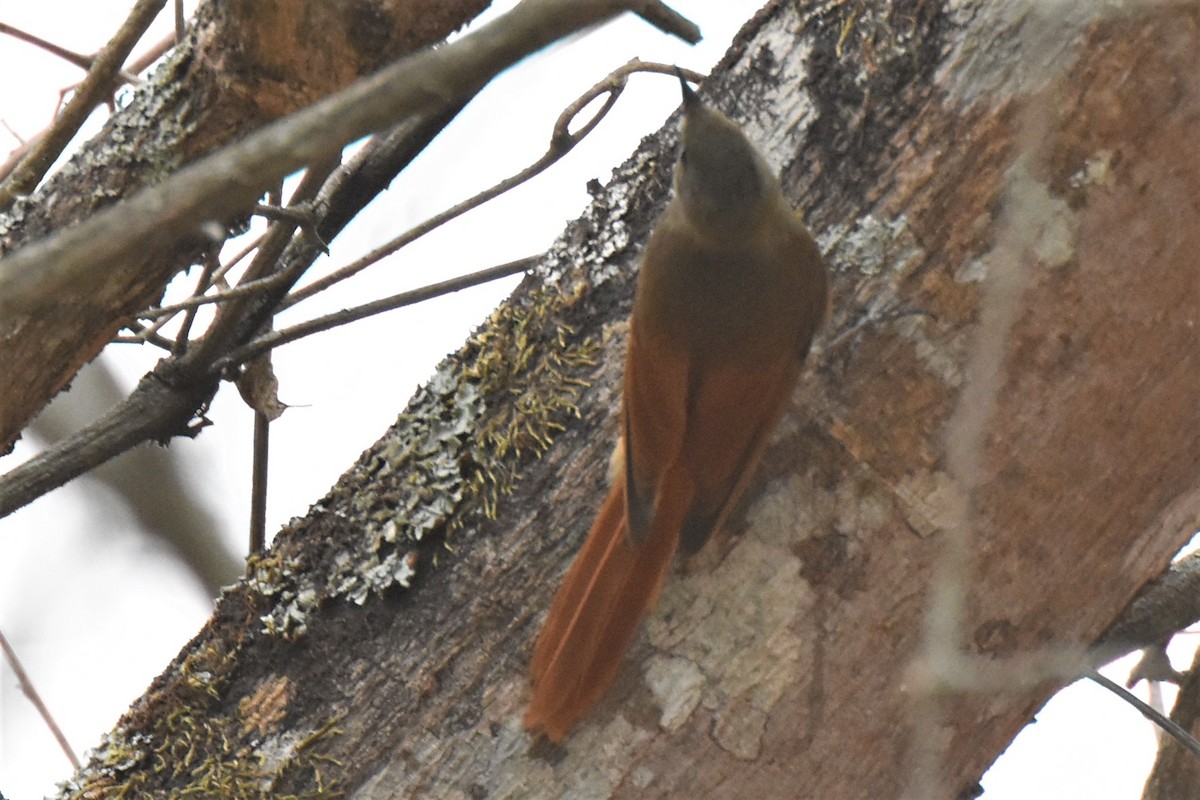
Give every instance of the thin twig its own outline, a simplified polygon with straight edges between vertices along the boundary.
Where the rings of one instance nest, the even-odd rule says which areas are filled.
[[[204,264],[198,277],[195,294],[202,294],[207,290],[215,273],[220,268],[219,257],[220,246],[211,247],[204,260]],[[179,355],[186,351],[187,345],[198,308],[196,305],[186,309],[172,351],[173,355]],[[159,327],[172,317],[160,317],[151,327]]]
[[[298,208],[287,208],[276,205],[271,205],[259,203],[254,206],[253,213],[271,220],[287,219],[302,227],[313,225],[313,218],[310,210]]]
[[[349,264],[293,293],[285,301],[282,307],[287,308],[350,277],[450,221],[535,177],[562,158],[590,133],[608,113],[624,89],[629,76],[637,72],[658,72],[674,76],[677,68],[673,65],[644,62],[634,59],[608,75],[564,109],[554,124],[548,149],[540,158],[519,172],[500,181],[487,189],[414,227]],[[576,116],[602,94],[606,96],[603,105],[582,127],[572,133],[570,127]],[[704,76],[685,70],[685,78],[698,81]]]
[[[133,83],[137,76],[162,56],[175,45],[178,40],[174,32],[168,34],[151,46],[142,54],[128,63],[122,71],[122,75],[127,83]]]
[[[217,364],[224,368],[241,364],[265,352],[296,340],[371,316],[421,302],[515,274],[526,272],[537,264],[543,256],[538,255],[510,262],[364,304],[353,308],[339,311],[287,328],[266,334],[225,356]]]
[[[337,197],[321,197],[327,209],[318,230],[329,241],[366,201],[364,186],[376,195],[386,184],[384,172],[414,156],[460,107],[496,73],[552,41],[631,9],[643,16],[658,0],[527,0],[496,21],[441,48],[419,52],[279,122],[273,123],[132,197],[96,213],[87,220],[6,256],[0,263],[0,313],[32,314],[46,296],[89,291],[96,279],[92,265],[102,261],[116,267],[136,249],[142,261],[194,230],[197,221],[252,207],[262,188],[306,163],[314,164],[340,152],[340,145],[401,117],[394,150],[383,153],[378,172],[357,181],[334,172],[343,190]],[[195,435],[208,422],[201,414],[215,392],[228,352],[250,340],[279,308],[279,300],[321,252],[311,236],[291,237],[281,259],[263,257],[270,244],[270,233],[242,278],[250,282],[278,271],[290,276],[276,287],[222,304],[209,330],[180,357],[162,360],[127,400],[88,427],[0,477],[0,518],[140,442]]]
[[[647,0],[527,0],[493,22],[442,47],[420,51],[284,119],[271,123],[226,148],[196,161],[161,182],[93,214],[90,218],[9,254],[0,263],[0,315],[36,313],[42,303],[74,293],[87,292],[114,273],[135,253],[142,262],[172,246],[182,235],[192,235],[197,220],[229,215],[254,203],[265,186],[367,134],[412,116],[433,114],[478,91],[492,76],[563,36],[600,23],[629,10],[644,15],[660,2]],[[95,263],[106,263],[111,267],[98,276]]]
[[[6,208],[17,196],[31,192],[72,139],[95,106],[112,91],[116,76],[133,48],[165,4],[166,0],[138,0],[131,13],[113,38],[96,56],[87,75],[77,88],[72,98],[44,137],[37,142],[0,186],[0,208]]]
[[[249,526],[249,554],[260,554],[265,550],[266,506],[268,484],[269,444],[270,420],[263,411],[255,410],[252,456],[251,502]]]
[[[449,112],[429,121],[403,125],[387,135],[374,138],[322,188],[322,194],[355,194],[365,198],[372,198],[387,185],[403,166],[407,165],[462,107],[460,103]],[[210,295],[195,295],[172,305],[147,309],[138,315],[146,320],[172,316],[182,310],[205,304],[224,303],[290,286],[312,261],[294,257],[288,267],[262,278],[252,279],[245,275],[237,285]],[[356,204],[327,203],[321,225],[310,224],[307,231],[316,242],[320,253],[328,253],[320,226],[324,226],[334,235],[358,208],[366,204],[365,200]],[[250,253],[263,246],[264,236],[260,235],[217,272],[216,278],[220,278]],[[381,165],[382,177],[374,180],[374,186],[359,185],[358,179],[365,173],[376,173]],[[312,223],[317,217],[310,204],[305,206],[306,215],[289,217]]]
[[[663,3],[651,0],[631,9],[644,20],[663,32],[677,36],[690,44],[697,44],[702,38],[700,28],[689,20]]]
[[[233,291],[233,287],[229,287],[225,280],[228,273],[262,245],[265,234],[256,237],[251,241],[231,259],[219,268],[213,277],[213,285],[224,284],[223,291]]]
[[[157,326],[153,328],[145,326],[138,322],[134,321],[127,324],[127,328],[132,331],[132,335],[114,337],[114,341],[127,343],[148,344],[158,347],[169,353],[173,351],[173,342],[157,333]]]
[[[1110,691],[1135,708],[1145,717],[1176,740],[1181,745],[1196,757],[1200,759],[1200,743],[1190,734],[1171,719],[1133,694],[1123,687],[1092,668],[1084,675],[1089,679]]]
[[[75,770],[79,770],[82,766],[61,729],[56,722],[20,662],[15,652],[1,631],[0,633],[0,647],[3,651],[24,694],[35,707],[55,739]]]
[[[0,480],[0,518],[136,445],[149,441],[165,442],[177,436],[195,437],[209,422],[202,414],[218,388],[219,377],[205,373],[196,374],[180,364],[189,356],[178,359],[165,359],[150,373],[143,377],[129,398],[78,432],[57,442],[44,452],[9,471]]]
[[[254,315],[218,314],[204,337],[184,354],[164,360],[143,378],[128,399],[76,433],[54,444],[51,448],[8,472],[0,480],[0,518],[136,445],[151,440],[163,442],[177,436],[193,437],[210,422],[202,414],[219,386],[219,371],[213,368],[213,360],[244,335],[247,339],[263,322]],[[264,259],[276,259],[296,228],[290,220],[272,223],[257,254]],[[328,164],[310,169],[294,192],[293,201],[306,204],[317,191],[331,168]],[[221,310],[228,313],[236,301]],[[257,269],[253,262],[246,272]]]
[[[307,206],[282,207],[276,204],[264,204],[260,203],[255,205],[253,212],[258,215],[270,220],[288,219],[294,222],[319,241],[324,250],[328,251],[328,245],[320,239],[320,236],[316,229],[316,221],[311,208]]]
[[[134,83],[138,75],[170,49],[176,42],[175,36],[172,32],[150,47],[143,54],[126,65],[118,74],[121,80],[126,83]],[[48,127],[24,140],[9,128],[9,130],[20,143],[0,164],[0,181],[9,175],[16,166],[34,146],[46,136],[50,128]],[[94,60],[88,57],[88,66]],[[111,103],[111,94],[106,100]],[[100,104],[101,100],[97,100],[96,105]]]
[[[362,258],[290,295],[283,304],[285,308],[361,271],[365,267],[445,223],[528,180],[562,157],[593,131],[617,100],[629,76],[637,72],[657,72],[674,76],[677,68],[672,65],[650,63],[634,59],[613,72],[582,95],[561,113],[554,126],[549,149],[537,162],[470,199],[428,220]],[[319,318],[262,336],[223,358],[218,363],[224,368],[235,366],[271,349],[307,336],[371,316],[528,270],[541,256],[511,262],[323,316]],[[580,112],[600,95],[606,95],[604,105],[577,131],[571,132],[571,124]],[[697,81],[703,76],[687,70],[687,77]],[[304,219],[285,213],[284,218]],[[272,214],[278,215],[277,209],[271,209]]]
[[[217,359],[244,337],[249,339],[277,310],[277,299],[272,299],[269,291],[236,298],[218,307],[215,319],[197,345],[194,363],[211,367]],[[255,281],[275,274],[286,275],[281,280],[282,292],[298,280],[307,266],[287,265],[281,266],[281,259],[299,225],[291,218],[280,218],[270,224],[243,276],[244,281]],[[292,194],[290,204],[296,207],[308,207],[336,166],[339,159],[335,156],[326,158],[310,167]],[[305,231],[305,238],[321,241],[319,235],[310,228]],[[263,299],[257,313],[251,313],[248,305]]]
[[[19,144],[19,146],[23,146],[26,142],[18,132],[12,128],[10,124],[6,120],[0,119],[0,124]]]
[[[202,295],[196,294],[180,302],[165,306],[148,308],[139,314],[140,318],[152,320],[164,317],[170,317],[182,311],[203,305],[223,302],[261,292],[277,286],[286,280],[286,275],[276,273],[265,278],[246,282],[241,282],[236,286],[224,289],[215,294]],[[257,242],[236,256],[238,261],[257,247]],[[222,273],[228,268],[228,264],[221,268]]]
[[[675,76],[676,68],[672,65],[648,63],[635,59],[611,73],[565,108],[554,124],[550,147],[544,156],[526,169],[398,237],[369,255],[288,296],[284,308],[355,274],[369,264],[450,220],[529,179],[562,157],[595,129],[619,96],[629,76],[637,72],[657,72]],[[219,360],[218,365],[223,370],[243,363],[278,346],[358,320],[528,270],[541,256],[519,260],[371,302],[351,309],[347,309],[259,337]],[[277,286],[281,273],[239,284],[236,288],[211,297],[196,296],[169,308],[172,313],[180,308],[193,308],[199,304],[244,296]],[[259,206],[259,212],[276,219],[312,224],[311,212]],[[601,95],[606,95],[605,103],[582,127],[572,133],[571,125],[580,112]],[[142,316],[158,316],[169,309],[151,309]],[[702,76],[689,72],[689,79],[697,80]]]
[[[0,34],[4,34],[25,42],[45,51],[81,69],[88,70],[94,62],[94,57],[75,52],[6,23],[0,21]]]

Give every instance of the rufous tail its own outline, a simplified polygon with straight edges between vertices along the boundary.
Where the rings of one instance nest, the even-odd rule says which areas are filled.
[[[644,616],[653,606],[670,566],[679,541],[679,524],[653,527],[643,544],[634,544],[627,533],[624,480],[616,482],[601,508],[583,546],[564,578],[534,647],[531,665],[532,698],[523,722],[529,731],[542,731],[551,741],[562,741],[569,729],[597,703],[615,676]]]

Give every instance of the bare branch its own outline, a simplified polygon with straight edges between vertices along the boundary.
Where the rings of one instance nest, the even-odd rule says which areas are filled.
[[[47,451],[6,473],[0,481],[0,518],[131,447],[149,440],[163,442],[175,436],[193,437],[208,424],[202,413],[218,388],[220,373],[212,368],[212,348],[198,347],[186,351],[178,343],[165,345],[178,357],[165,360],[144,377],[128,399],[77,433],[57,443]],[[280,256],[297,225],[293,220],[281,220],[271,224],[247,273],[265,270]],[[227,314],[219,314],[201,343],[237,341],[240,335],[249,336],[262,322],[247,332],[240,326],[253,323],[254,317],[238,320]],[[293,202],[305,204],[316,194],[328,173],[327,169],[321,172],[311,170],[294,193]]]
[[[157,333],[157,327],[144,326],[137,322],[132,322],[127,326],[132,333],[115,337],[113,342],[136,344],[151,344],[169,353],[173,351],[173,343]]]
[[[172,317],[179,312],[207,304],[219,303],[256,293],[280,284],[287,276],[278,273],[265,278],[252,281],[242,281],[237,286],[225,289],[215,294],[200,294],[198,290],[193,296],[174,304],[146,309],[139,316],[144,319],[152,320]],[[223,265],[218,274],[214,276],[214,283],[232,265],[243,259],[261,243],[261,237],[238,254],[229,264]]]
[[[1,631],[0,633],[0,648],[3,652],[23,692],[34,706],[75,770],[79,770],[81,765],[74,751],[71,747],[65,736],[37,691],[14,651]]]
[[[166,0],[139,0],[117,33],[95,58],[85,79],[80,83],[71,99],[46,134],[34,145],[0,187],[0,208],[6,208],[17,196],[31,192],[77,132],[94,107],[111,93],[118,73],[133,48],[165,4]]]
[[[283,305],[287,307],[351,276],[437,227],[530,179],[561,158],[592,132],[615,103],[629,76],[637,72],[655,72],[675,76],[677,68],[671,65],[651,63],[634,59],[613,72],[582,95],[561,113],[554,126],[549,149],[545,155],[529,167],[412,229],[360,259],[290,295]],[[283,344],[366,317],[412,304],[527,270],[536,263],[537,257],[515,261],[338,312],[264,336],[220,360],[221,367],[235,366]],[[607,95],[604,105],[578,130],[571,132],[571,124],[580,112],[600,95]],[[223,296],[246,293],[247,288],[259,292],[261,283],[243,284]],[[688,79],[698,80],[703,76],[686,70]]]
[[[35,35],[22,30],[6,23],[0,21],[0,34],[4,34],[25,42],[41,49],[73,65],[85,70],[89,69],[94,62],[93,58],[67,49]]]
[[[350,277],[446,223],[535,177],[566,155],[595,128],[613,106],[624,89],[629,75],[638,72],[656,72],[675,76],[676,66],[646,62],[635,59],[616,70],[588,90],[561,113],[553,127],[550,143],[545,154],[529,166],[472,197],[440,213],[380,246],[353,262],[295,292],[286,299],[284,307],[289,307]],[[570,126],[576,116],[600,95],[606,95],[604,105],[582,126],[572,133]],[[685,76],[698,82],[704,76],[689,70],[683,70]]]
[[[265,547],[266,517],[266,504],[268,485],[268,466],[270,421],[264,413],[255,410],[254,417],[253,454],[253,465],[251,495],[251,504],[249,524],[249,553],[263,553]]]
[[[207,255],[197,281],[196,294],[203,293],[209,286],[214,274],[220,269],[218,248],[214,247]],[[178,355],[186,350],[186,344],[190,337],[191,329],[198,309],[194,306],[186,309],[183,320],[179,327],[172,353]],[[164,316],[150,325],[150,330],[157,330],[171,318]]]
[[[1145,783],[1142,795],[1143,800],[1172,800],[1193,795],[1200,771],[1200,765],[1189,750],[1172,746],[1168,740],[1161,740],[1155,762]],[[1200,654],[1196,654],[1180,685],[1180,689],[1171,713],[1171,720],[1187,731],[1196,731],[1198,715],[1200,709]]]
[[[0,484],[0,518],[133,446],[151,440],[162,442],[176,436],[194,437],[209,422],[197,411],[207,406],[218,387],[217,376],[190,376],[176,362],[167,360],[143,378],[128,399],[79,432],[57,443],[50,449],[7,473]]]
[[[1114,694],[1135,708],[1145,717],[1169,735],[1177,742],[1196,757],[1200,759],[1200,743],[1177,723],[1118,684],[1093,669],[1087,672],[1086,677]]]
[[[118,271],[130,255],[160,252],[182,236],[191,235],[200,220],[233,216],[251,206],[263,189],[306,164],[327,156],[347,143],[402,118],[443,108],[478,90],[498,72],[565,35],[599,23],[633,8],[644,15],[661,3],[634,3],[630,0],[529,0],[478,31],[440,48],[423,50],[289,117],[261,128],[236,144],[191,164],[161,183],[101,211],[80,224],[24,248],[0,261],[0,314],[32,313],[42,304],[57,299],[67,286],[85,294],[105,274]],[[104,272],[93,269],[100,260],[110,265]]]
[[[331,237],[421,151],[466,100],[428,118],[414,118],[365,147],[351,164],[341,168],[320,188],[332,164],[328,163],[319,172],[311,168],[291,199],[306,206],[320,190],[324,218],[316,234],[292,239],[296,223],[290,220],[277,221],[254,243],[255,257],[243,275],[243,285],[255,287],[229,298],[197,347],[164,362],[144,378],[129,399],[86,428],[0,478],[0,518],[140,442],[196,433],[188,424],[192,412],[208,403],[216,390],[221,370],[213,361],[256,334],[276,309],[280,300],[324,249],[323,240]],[[174,353],[176,347],[154,331],[165,319],[149,330],[139,331],[140,337]],[[170,401],[155,406],[155,393],[163,392]]]
[[[702,39],[699,27],[661,2],[655,2],[651,0],[646,0],[631,9],[649,23],[663,32],[677,36],[690,44],[696,44]]]
[[[335,178],[341,189],[342,204],[329,203],[324,220],[306,228],[307,235],[292,240],[298,217],[289,214],[271,225],[242,279],[248,285],[279,275],[278,283],[256,284],[262,290],[226,299],[205,335],[184,353],[181,341],[173,348],[179,357],[165,361],[141,382],[129,401],[52,450],[12,470],[0,482],[0,517],[141,441],[195,434],[200,428],[191,424],[193,412],[210,402],[222,370],[277,345],[336,325],[527,269],[531,261],[516,262],[393,297],[298,326],[231,359],[228,352],[253,337],[279,308],[284,295],[323,249],[328,229],[336,233],[348,218],[344,213],[363,204],[353,188]],[[674,67],[631,62],[567,109],[556,124],[549,154],[534,167],[538,172],[589,134],[618,97],[628,74],[645,69],[674,73]],[[434,112],[420,112],[392,136],[380,141],[386,163],[394,165],[397,156],[406,164],[466,100],[458,98]],[[250,136],[261,145],[206,159],[220,173],[248,160],[260,165],[275,163],[270,155],[280,142],[315,123],[309,118],[319,109],[341,108],[325,101],[294,117],[304,124],[278,132],[276,136]],[[491,46],[500,53],[494,58],[509,58],[529,46],[523,39],[518,46],[507,41],[507,27],[495,32],[496,23],[474,35],[484,41],[463,56],[468,66],[481,61],[478,50]],[[182,205],[202,202],[221,186],[193,167],[183,171],[195,176],[193,184],[182,182]],[[400,83],[400,94],[419,106],[429,101],[430,92],[416,94],[395,75],[409,75],[406,64],[448,52],[454,45],[414,57],[383,73]],[[326,153],[327,169],[312,168],[291,200],[305,207],[332,166]],[[599,94],[608,94],[603,109],[576,132],[569,131],[570,121]],[[0,264],[0,307],[10,298],[4,292],[6,273],[21,287],[21,273],[4,271],[41,245],[35,245]],[[144,208],[148,216],[169,216],[173,223],[182,221],[170,192],[160,198],[169,208]],[[535,21],[518,16],[511,29],[542,37],[546,33]],[[70,274],[79,262],[68,241],[64,260],[59,262],[56,277]],[[165,388],[173,397],[160,411],[151,411],[146,398]],[[124,204],[135,209],[155,198],[158,189],[152,189]],[[617,6],[597,0],[589,13],[611,15]],[[558,0],[537,0],[519,7],[504,19],[531,5],[559,8]],[[110,214],[105,212],[58,237],[62,239]],[[499,185],[507,189],[532,175],[527,171]],[[459,67],[468,71],[467,81],[478,80],[468,67]],[[376,193],[387,183],[375,182]],[[158,232],[145,231],[145,236],[156,237]],[[370,103],[359,98],[355,107]],[[243,180],[236,191],[246,191]],[[273,157],[291,158],[291,152]],[[125,228],[114,233],[121,239]],[[483,57],[484,65],[496,63]]]
[[[1104,664],[1133,651],[1160,643],[1200,620],[1200,551],[1184,557],[1175,563],[1156,581],[1146,586],[1095,644],[1092,650],[1093,664]]]
[[[237,298],[219,308],[216,317],[189,357],[196,369],[210,370],[214,361],[230,347],[255,334],[266,324],[274,313],[277,301],[268,288],[264,294]],[[276,274],[283,275],[278,291],[282,293],[300,277],[307,265],[291,264],[281,267],[281,260],[288,247],[299,224],[293,215],[281,217],[270,225],[258,245],[256,253],[244,273],[243,280],[251,282]],[[290,202],[294,207],[308,209],[335,167],[335,161],[326,160],[311,167],[293,193]],[[319,249],[324,249],[325,245],[314,226],[305,226],[303,239],[316,241]],[[252,313],[247,304],[265,298]]]
[[[267,334],[234,351],[217,363],[222,367],[231,367],[245,362],[267,351],[308,336],[381,313],[407,306],[529,270],[539,262],[542,256],[533,256],[506,263],[426,286],[330,314],[275,332]]]
[[[177,42],[174,33],[168,35],[147,49],[147,51],[120,70],[118,74],[123,83],[134,83],[138,74],[163,55]],[[28,152],[47,136],[51,128],[47,127],[20,143],[0,165],[0,179],[7,177],[25,157]],[[95,97],[95,105],[105,102],[111,102],[111,94],[106,97]],[[89,67],[95,60],[86,56],[85,68]],[[14,136],[17,134],[9,129]]]
[[[124,79],[128,82],[142,72],[174,46],[178,40],[174,32],[168,34],[151,46],[141,55],[127,64],[122,71]]]
[[[353,274],[437,227],[532,177],[565,155],[594,129],[612,106],[624,87],[627,77],[636,72],[657,72],[674,76],[677,67],[633,60],[616,70],[585,93],[565,109],[554,125],[550,149],[538,162],[463,203],[435,217],[344,268],[290,295],[283,305],[287,307]],[[328,315],[261,338],[222,358],[218,364],[223,368],[240,364],[270,349],[306,336],[373,315],[493,280],[528,269],[537,259],[523,259],[383,299],[355,308]],[[259,293],[277,286],[287,278],[283,272],[255,280],[244,279],[237,287],[212,296],[202,296],[199,289],[194,297],[168,307],[148,310],[144,317],[162,317],[206,303],[220,302]],[[277,218],[290,219],[314,226],[311,212],[256,206],[261,212]],[[574,118],[596,98],[607,93],[605,105],[574,133],[569,129]],[[685,70],[688,79],[698,80],[703,76]]]

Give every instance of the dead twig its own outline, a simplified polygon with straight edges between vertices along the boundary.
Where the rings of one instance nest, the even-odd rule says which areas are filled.
[[[494,73],[558,37],[632,9],[641,14],[658,3],[611,0],[527,0],[496,22],[445,47],[416,54],[183,170],[131,199],[102,210],[87,221],[6,257],[0,264],[0,304],[5,312],[28,313],[42,293],[100,259],[118,262],[135,247],[142,258],[181,235],[191,235],[216,202],[224,209],[251,208],[260,190],[293,169],[296,162],[328,165],[343,143],[361,135],[392,115],[408,120],[357,163],[367,168],[357,177],[350,169],[337,170],[316,201],[313,212],[321,221],[294,238],[295,220],[274,221],[242,278],[246,283],[282,274],[278,284],[223,302],[206,332],[180,355],[163,361],[143,379],[129,399],[84,430],[0,478],[0,517],[140,442],[196,435],[209,421],[202,415],[216,390],[229,353],[254,338],[278,310],[285,295],[343,225],[407,163]],[[291,200],[307,202],[315,193],[315,165]],[[575,134],[563,133],[564,141],[576,141],[595,125],[590,123]],[[107,233],[100,241],[91,236],[96,225]]]
[[[13,650],[1,631],[0,633],[0,646],[13,672],[22,691],[34,706],[75,770],[79,770],[81,765],[63,732],[54,719]]]
[[[542,259],[542,255],[525,258],[481,270],[330,314],[277,331],[266,334],[229,354],[218,362],[223,367],[236,366],[280,346],[302,338],[381,313],[421,302],[515,274],[523,273],[534,267]]]
[[[521,185],[544,171],[567,154],[594,129],[614,105],[624,89],[629,76],[638,72],[656,72],[675,76],[676,66],[641,61],[634,59],[611,73],[572,103],[561,113],[553,127],[549,147],[543,156],[519,172],[405,232],[344,267],[290,295],[282,306],[287,308],[352,276],[448,222]],[[582,127],[572,133],[570,127],[579,113],[600,96],[606,96],[603,105]],[[682,70],[688,80],[699,81],[704,77],[692,71]]]
[[[7,208],[17,196],[30,193],[77,132],[94,107],[112,92],[117,75],[133,48],[165,4],[166,0],[139,0],[113,39],[95,57],[87,75],[49,130],[30,149],[0,186],[0,209]]]

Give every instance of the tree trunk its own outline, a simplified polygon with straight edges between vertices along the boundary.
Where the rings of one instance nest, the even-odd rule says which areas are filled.
[[[1143,800],[1170,800],[1194,795],[1200,783],[1200,763],[1194,755],[1172,739],[1160,734],[1160,749],[1142,795]],[[1200,735],[1200,652],[1199,652],[1183,682],[1171,718],[1193,736]]]
[[[1087,647],[1191,535],[1200,507],[1200,349],[1196,345],[1200,235],[1200,74],[1200,9],[1169,1],[1113,11],[1103,4],[897,2],[775,5],[747,27],[702,94],[741,122],[777,166],[835,268],[831,321],[746,502],[727,532],[671,578],[612,691],[561,747],[532,743],[521,728],[530,640],[601,498],[615,424],[625,328],[638,254],[668,189],[674,121],[641,148],[557,243],[549,259],[430,380],[383,438],[221,600],[212,620],[137,703],[75,781],[81,797],[195,788],[218,796],[483,797],[895,797],[906,788],[947,798],[968,791],[1067,675],[1017,668]],[[931,661],[927,644],[964,591],[958,651]],[[1012,683],[946,677],[958,663],[995,665]],[[970,547],[962,564],[947,559],[964,540]]]
[[[75,224],[111,204],[159,181],[202,155],[347,84],[406,53],[438,41],[482,11],[487,0],[369,0],[283,0],[260,2],[203,3],[189,32],[126,107],[116,112],[99,134],[33,194],[0,211],[0,257]],[[179,272],[193,265],[214,242],[198,228],[168,253],[144,253],[139,257],[105,263],[81,280],[59,288],[52,301],[31,309],[11,310],[0,319],[0,374],[24,376],[0,387],[0,455],[6,453],[33,416],[140,311],[159,300],[167,283]],[[248,214],[249,206],[238,205],[215,210],[212,217],[227,225]]]

